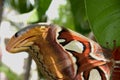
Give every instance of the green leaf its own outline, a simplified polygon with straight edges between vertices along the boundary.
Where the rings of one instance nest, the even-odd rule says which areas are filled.
[[[75,30],[73,19],[73,18],[70,8],[70,2],[69,4],[68,0],[66,2],[66,4],[63,4],[59,6],[59,11],[58,9],[59,15],[59,16],[53,20],[52,21],[52,22],[61,26],[63,26],[69,28],[73,30]]]
[[[41,21],[46,21],[42,19],[45,17],[45,14],[47,10],[48,9],[50,4],[52,0],[35,0],[35,7],[33,11],[31,12],[31,16],[29,17],[27,22],[29,23],[33,23]]]
[[[74,21],[76,27],[76,31],[77,31],[84,34],[85,33],[91,32],[90,31],[90,29],[87,21],[85,7],[84,0],[76,0],[72,1],[74,0],[69,0],[71,4],[71,10],[73,15]]]
[[[20,13],[25,13],[31,11],[33,8],[33,6],[30,2],[30,0],[5,0],[5,4],[6,3],[11,7]]]
[[[115,44],[113,41],[115,40],[116,42],[116,46],[120,46],[120,0],[85,0],[86,2],[87,16],[88,16],[92,31],[93,31],[95,36],[97,40],[102,46],[107,47],[106,41],[107,43],[108,41],[109,47],[113,48]]]
[[[12,71],[11,71],[9,67],[4,64],[0,62],[0,72],[4,72],[6,76],[8,79],[9,80],[22,80],[22,78]]]

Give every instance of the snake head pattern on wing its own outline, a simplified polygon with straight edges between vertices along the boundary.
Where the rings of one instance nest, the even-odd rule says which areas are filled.
[[[37,65],[40,69],[41,73],[49,80],[109,80],[110,73],[110,69],[108,65],[106,63],[107,59],[104,57],[102,49],[97,43],[71,30],[67,29],[66,28],[51,24],[33,24],[35,25],[31,25],[19,31],[12,37],[8,43],[6,48],[8,52],[15,53],[25,51],[29,53],[35,61]]]

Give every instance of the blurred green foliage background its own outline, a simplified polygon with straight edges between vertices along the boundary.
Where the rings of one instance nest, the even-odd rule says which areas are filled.
[[[88,35],[91,31],[94,33],[95,37],[99,44],[105,47],[107,47],[106,44],[106,42],[108,42],[111,49],[114,46],[113,41],[116,40],[117,47],[118,46],[120,46],[120,0],[73,0],[67,0],[65,1],[66,3],[59,6],[58,13],[59,16],[51,20],[49,20],[49,16],[46,13],[50,6],[51,6],[52,0],[4,0],[4,3],[3,10],[6,8],[10,11],[8,12],[15,11],[17,15],[16,16],[27,16],[24,20],[22,17],[20,18],[20,22],[14,22],[14,20],[7,18],[3,13],[3,19],[1,20],[6,20],[8,21],[18,30],[29,24],[31,24],[41,22],[49,22],[63,26],[71,29],[80,33],[84,35]],[[4,72],[9,80],[22,80],[21,77],[22,76],[17,75],[8,68],[10,67],[8,67],[1,62],[0,68],[0,72]],[[51,13],[54,15],[54,12]],[[0,3],[0,5],[1,7],[2,5]],[[2,10],[1,11],[2,13]],[[1,2],[1,0],[0,1]]]

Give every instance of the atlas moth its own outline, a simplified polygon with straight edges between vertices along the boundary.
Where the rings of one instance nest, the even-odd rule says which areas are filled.
[[[103,50],[103,49],[100,45],[95,42],[76,32],[69,29],[64,28],[57,25],[51,24],[46,24],[38,23],[40,24],[36,24],[30,25],[24,28],[19,31],[11,38],[6,47],[6,50],[12,53],[15,53],[25,51],[29,53],[35,61],[41,73],[45,76],[47,80],[110,80],[110,78],[113,80],[120,80],[120,64],[118,63],[120,59],[120,56],[116,57],[117,54],[118,56],[120,51],[119,49],[115,49],[113,53],[113,55],[111,51],[111,56],[113,57],[109,58],[106,55],[107,50]],[[113,67],[113,63],[114,61],[114,65]],[[112,73],[112,77],[111,75]]]

